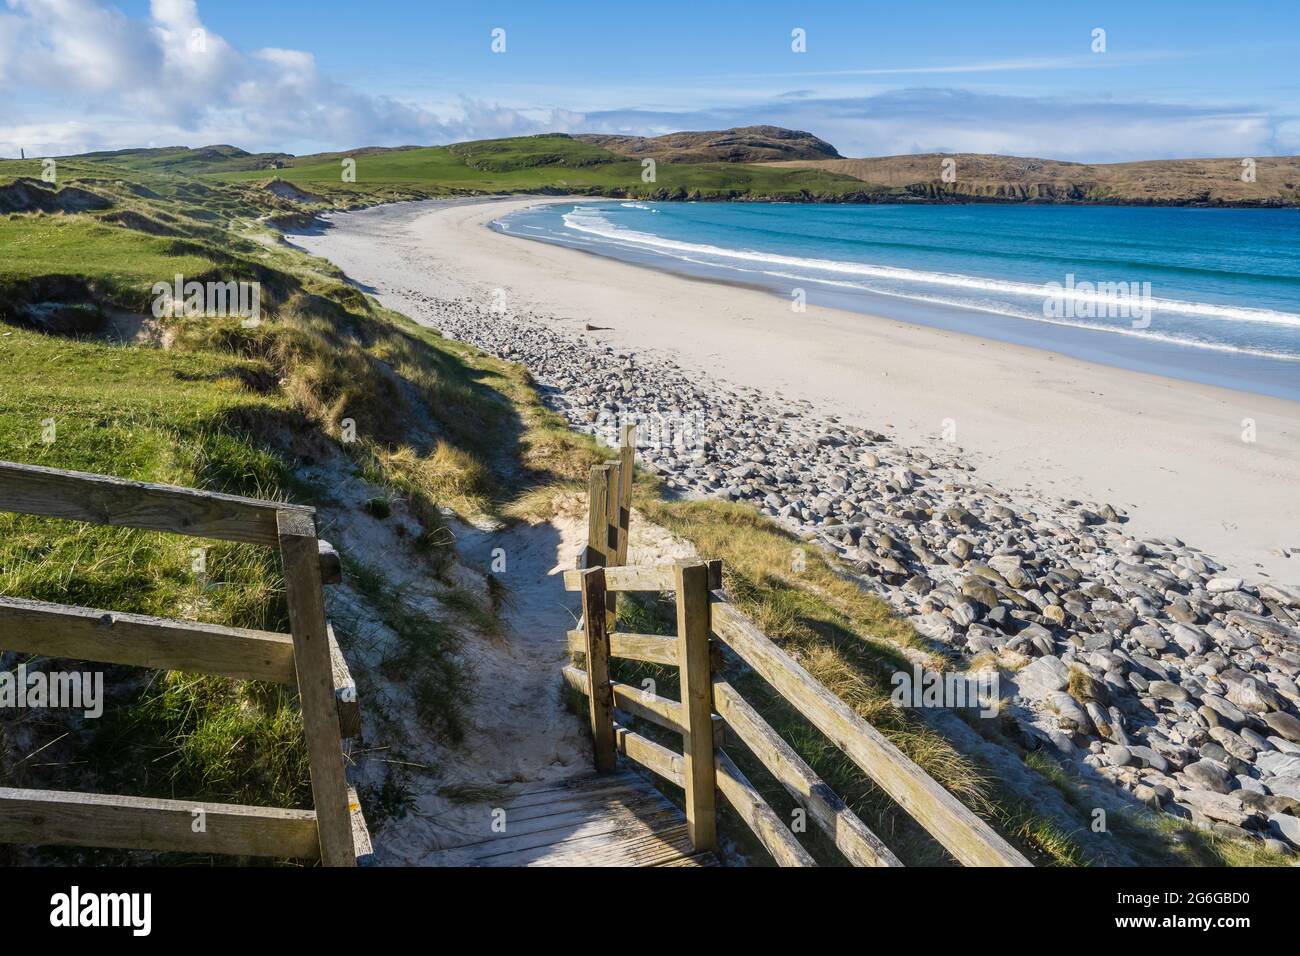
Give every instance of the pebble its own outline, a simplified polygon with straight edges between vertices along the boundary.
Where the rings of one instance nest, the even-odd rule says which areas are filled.
[[[1186,690],[1179,686],[1170,682],[1157,680],[1149,683],[1148,692],[1153,695],[1168,700],[1178,702],[1187,701],[1191,698]]]
[[[1300,818],[1289,814],[1275,813],[1268,817],[1268,822],[1271,832],[1292,847],[1300,847]]]
[[[1226,794],[1232,790],[1232,780],[1227,770],[1221,765],[1215,761],[1203,758],[1184,767],[1183,773],[1203,788]]]
[[[1107,760],[1112,766],[1119,767],[1124,767],[1134,762],[1134,757],[1130,750],[1126,747],[1116,744],[1106,744],[1104,750]]]
[[[1285,739],[1294,743],[1300,743],[1300,720],[1288,713],[1278,711],[1265,714],[1262,719],[1272,730]]]

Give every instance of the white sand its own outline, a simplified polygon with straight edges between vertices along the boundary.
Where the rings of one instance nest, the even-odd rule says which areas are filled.
[[[564,327],[604,326],[590,338],[617,348],[669,354],[684,368],[790,399],[806,399],[849,422],[886,432],[902,443],[927,446],[939,441],[945,418],[955,421],[958,440],[985,479],[1001,488],[1109,503],[1129,511],[1136,536],[1177,536],[1252,579],[1264,573],[1288,583],[1300,581],[1300,554],[1289,559],[1275,552],[1300,545],[1300,403],[1103,367],[1044,351],[812,305],[804,314],[792,314],[789,301],[763,292],[684,278],[588,254],[493,232],[485,224],[533,199],[461,205],[406,204],[334,217],[335,229],[293,241],[332,260],[393,308],[403,309],[420,293],[444,298],[473,297],[488,305],[495,289],[506,289],[511,309],[554,314]],[[1243,419],[1254,419],[1257,441],[1242,441]]]

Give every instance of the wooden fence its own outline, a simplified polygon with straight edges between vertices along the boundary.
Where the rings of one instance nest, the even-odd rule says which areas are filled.
[[[213,674],[232,678],[268,681],[297,687],[309,760],[314,811],[71,792],[0,788],[0,843],[55,844],[316,859],[330,866],[352,866],[370,857],[370,839],[356,794],[346,782],[341,739],[360,733],[360,717],[354,685],[325,616],[322,584],[341,580],[338,555],[317,537],[312,508],[0,461],[0,510],[279,548],[282,558],[292,634],[282,634],[60,605],[0,596],[0,649],[79,660]]]
[[[586,570],[565,572],[565,586],[582,594],[582,628],[567,633],[570,650],[585,655],[586,671],[570,665],[562,672],[567,683],[587,696],[597,769],[611,770],[619,752],[684,790],[689,834],[696,850],[716,849],[716,794],[727,801],[781,866],[808,866],[816,863],[727,753],[733,742],[743,746],[777,779],[850,864],[857,866],[899,866],[903,864],[719,672],[720,643],[730,649],[915,819],[962,864],[981,866],[1029,866],[1028,860],[783,651],[727,600],[721,589],[721,562],[684,562],[662,566],[626,566],[633,433],[624,432],[620,460],[592,469]],[[678,632],[675,637],[617,632],[612,614],[618,592],[674,592]],[[611,656],[680,668],[680,699],[667,699],[609,678]],[[683,744],[680,754],[627,728],[617,717],[620,711],[681,735]]]

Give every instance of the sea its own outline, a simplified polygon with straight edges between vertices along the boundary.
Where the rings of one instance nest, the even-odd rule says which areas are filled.
[[[844,205],[747,202],[649,202],[610,200],[545,204],[507,214],[492,224],[502,232],[700,278],[762,289],[787,302],[792,324],[798,322],[810,304],[861,312],[865,322],[884,317],[1047,350],[1117,367],[1300,401],[1300,210],[1283,210],[1008,204],[916,204]]]

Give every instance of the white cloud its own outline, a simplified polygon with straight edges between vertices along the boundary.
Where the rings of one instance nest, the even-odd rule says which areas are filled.
[[[9,6],[18,12],[9,18],[6,31],[9,35],[7,54],[2,68],[8,83],[37,85],[45,89],[57,89],[96,94],[139,84],[148,78],[151,44],[120,11],[91,0],[9,0]]]
[[[311,52],[270,47],[244,54],[204,25],[195,0],[153,0],[143,23],[98,0],[7,0],[11,14],[0,14],[0,80],[11,93],[0,117],[0,154],[15,155],[22,146],[33,156],[140,145],[144,142],[197,145],[224,141],[256,150],[334,148],[350,146],[440,142],[453,139],[476,122],[492,128],[533,131],[533,124],[512,111],[473,103],[465,115],[444,120],[427,109],[385,97],[362,94],[320,73]]]
[[[1270,152],[1275,154],[1290,155],[1300,153],[1300,120],[1294,119],[1289,119],[1278,124],[1275,133],[1273,148]]]
[[[830,132],[842,131],[844,145],[871,155],[934,150],[1005,153],[1088,162],[1112,162],[1143,159],[1268,153],[1274,125],[1269,116],[1248,106],[1225,110],[1161,103],[1096,101],[1081,97],[1013,97],[948,90],[911,89],[884,94],[865,101],[829,103]]]

